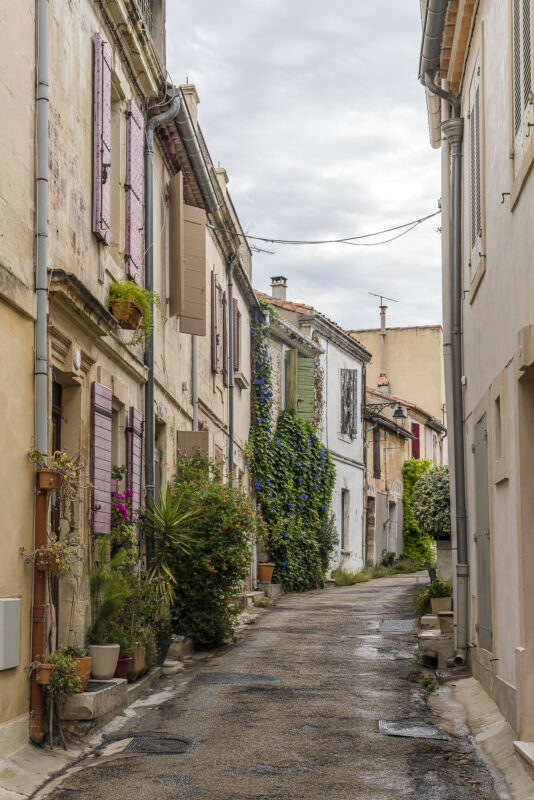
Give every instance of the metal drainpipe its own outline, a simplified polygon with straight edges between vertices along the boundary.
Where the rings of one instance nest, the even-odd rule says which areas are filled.
[[[37,41],[37,86],[36,101],[37,119],[36,142],[37,146],[36,183],[37,206],[36,221],[37,232],[36,255],[36,300],[37,304],[35,334],[35,435],[36,447],[43,455],[46,463],[48,446],[48,383],[47,328],[48,182],[48,112],[49,108],[48,81],[48,20],[49,0],[38,0]],[[46,595],[45,573],[34,568],[32,607],[32,662],[43,656],[45,644]],[[29,737],[36,744],[42,744],[44,737],[42,726],[42,688],[37,682],[34,672],[31,679]],[[48,492],[38,490],[36,501],[34,550],[46,544]]]
[[[198,414],[199,401],[198,394],[198,335],[192,335],[192,394],[193,416],[193,431],[197,433],[199,429]]]
[[[467,662],[468,653],[469,598],[468,593],[469,575],[466,512],[462,376],[462,328],[461,323],[462,303],[462,147],[464,122],[460,115],[460,103],[458,99],[436,86],[430,73],[425,74],[425,84],[429,90],[451,103],[453,109],[454,117],[442,123],[441,127],[450,144],[451,150],[451,350],[452,372],[453,426],[455,507],[456,513],[457,557],[456,573],[457,579],[457,642],[454,663],[459,666]]]
[[[229,358],[228,379],[229,419],[229,441],[228,445],[229,449],[228,456],[229,482],[230,486],[233,486],[234,468],[234,341],[233,306],[233,269],[236,256],[232,255],[228,262],[228,280],[227,285],[228,291],[229,343],[228,354]]]
[[[144,156],[145,188],[145,211],[144,218],[145,240],[145,288],[149,291],[153,291],[154,286],[153,271],[153,176],[154,132],[157,127],[175,118],[179,111],[181,100],[181,94],[178,89],[173,89],[168,92],[168,96],[172,97],[168,110],[161,114],[150,118],[146,126]],[[147,503],[154,498],[155,487],[154,468],[155,429],[154,416],[154,343],[152,326],[145,355],[145,364],[149,370],[145,387],[145,494]]]

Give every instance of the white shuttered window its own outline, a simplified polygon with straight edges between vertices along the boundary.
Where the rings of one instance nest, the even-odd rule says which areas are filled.
[[[520,162],[530,135],[530,126],[533,120],[532,67],[532,23],[531,0],[513,0],[513,116],[514,138],[514,157],[517,165]]]
[[[482,95],[480,61],[480,57],[476,63],[470,88],[469,99],[469,150],[470,214],[470,228],[471,266],[476,269],[480,260],[483,249],[483,174],[482,147],[483,143],[482,130]]]

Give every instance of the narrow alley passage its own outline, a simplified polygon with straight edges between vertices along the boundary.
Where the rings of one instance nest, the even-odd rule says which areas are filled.
[[[497,798],[491,776],[475,754],[468,739],[448,737],[444,740],[391,737],[379,732],[379,720],[405,720],[423,726],[440,724],[424,701],[422,689],[406,679],[415,662],[416,632],[411,628],[411,600],[417,576],[398,576],[355,586],[286,597],[272,610],[263,614],[259,625],[248,633],[241,642],[183,674],[165,680],[170,699],[156,706],[148,702],[113,735],[117,740],[146,730],[148,736],[177,735],[186,739],[183,753],[151,754],[127,751],[118,756],[91,756],[78,771],[70,773],[48,796],[55,800],[178,800],[185,797],[212,800],[368,799],[460,800]]]

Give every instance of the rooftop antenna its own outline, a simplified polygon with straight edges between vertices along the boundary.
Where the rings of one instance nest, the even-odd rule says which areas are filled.
[[[397,303],[396,299],[384,296],[376,293],[368,292],[369,295],[380,298],[380,316],[381,320],[380,343],[380,375],[378,381],[378,389],[386,393],[390,393],[390,384],[386,374],[386,356],[385,352],[386,338],[386,311],[387,307],[384,303],[384,299]]]

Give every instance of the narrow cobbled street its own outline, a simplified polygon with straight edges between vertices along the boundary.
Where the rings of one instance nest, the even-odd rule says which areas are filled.
[[[88,758],[77,771],[69,773],[49,796],[55,800],[178,800],[182,798],[207,798],[211,800],[353,799],[382,800],[409,798],[420,800],[497,799],[491,777],[466,738],[429,739],[392,737],[379,732],[379,720],[405,721],[411,725],[426,726],[440,724],[425,702],[421,685],[410,683],[407,677],[415,662],[416,641],[411,604],[416,576],[401,576],[345,588],[287,596],[273,609],[263,613],[259,624],[238,644],[174,678],[164,679],[170,696],[166,702],[151,707],[150,701],[113,736],[118,741],[135,733],[134,742],[143,749],[139,734],[144,731],[157,746],[156,736],[180,736],[187,742],[167,738],[166,743],[184,753],[158,754],[127,750],[122,754],[106,757],[106,749]]]

